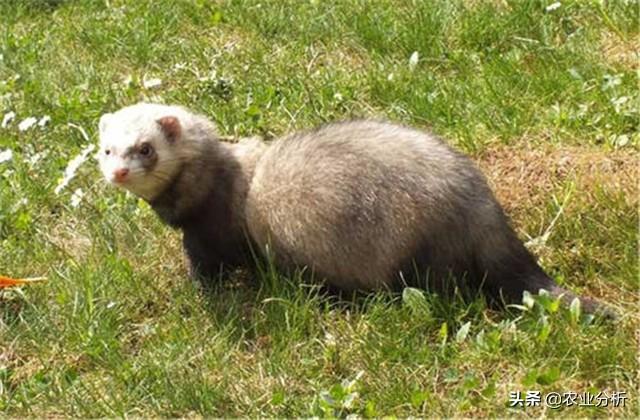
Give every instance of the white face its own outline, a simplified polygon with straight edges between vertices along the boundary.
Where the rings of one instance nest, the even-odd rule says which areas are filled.
[[[149,202],[165,189],[177,172],[180,162],[178,158],[175,143],[179,128],[179,123],[176,117],[157,118],[156,113],[150,112],[139,106],[133,106],[119,111],[114,114],[104,114],[100,120],[100,141],[99,162],[100,168],[106,180],[115,185],[126,189]],[[168,136],[167,129],[162,123],[168,121],[172,124],[169,128],[178,130],[173,132],[176,136]]]

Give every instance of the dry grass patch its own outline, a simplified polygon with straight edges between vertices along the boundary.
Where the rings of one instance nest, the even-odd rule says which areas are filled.
[[[363,48],[358,48],[354,46],[337,44],[331,45],[327,45],[317,42],[308,47],[307,53],[311,57],[307,65],[307,72],[311,73],[323,67],[335,69],[338,68],[353,71],[366,69],[372,64],[368,52]]]
[[[469,0],[465,2],[465,6],[472,10],[475,8],[489,4],[490,4],[499,9],[508,9],[510,8],[509,4],[507,0]]]
[[[545,146],[526,144],[522,147],[500,146],[490,148],[479,155],[478,164],[486,175],[499,200],[510,214],[520,215],[528,209],[542,204],[547,201],[550,195],[562,189],[567,183],[572,182],[581,195],[593,198],[591,192],[596,187],[612,193],[623,193],[629,206],[638,206],[638,156],[635,150],[627,150],[605,151],[600,148],[565,146]]]
[[[84,262],[92,247],[92,242],[91,235],[88,231],[87,226],[81,223],[76,219],[72,219],[65,214],[60,220],[50,223],[51,229],[43,232],[44,238],[57,249],[78,263]]]
[[[627,39],[621,39],[620,37],[613,33],[607,31],[602,34],[600,49],[605,60],[610,64],[623,66],[625,69],[633,71],[639,68],[638,64],[640,59],[640,34],[636,34]]]

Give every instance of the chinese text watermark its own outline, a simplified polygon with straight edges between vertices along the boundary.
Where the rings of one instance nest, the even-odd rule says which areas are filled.
[[[613,391],[609,393],[602,391],[596,393],[586,392],[579,393],[571,391],[561,393],[557,392],[551,392],[544,394],[540,391],[511,391],[509,394],[509,407],[528,407],[545,406],[554,409],[562,407],[580,406],[605,407],[624,407],[627,399],[626,391]]]

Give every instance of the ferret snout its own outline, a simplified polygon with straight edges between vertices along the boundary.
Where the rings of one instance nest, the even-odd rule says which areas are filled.
[[[114,182],[119,183],[126,181],[129,173],[130,172],[128,168],[119,168],[113,171],[113,178]]]

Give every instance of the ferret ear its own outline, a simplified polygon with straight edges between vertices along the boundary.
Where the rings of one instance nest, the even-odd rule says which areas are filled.
[[[100,133],[103,133],[105,131],[106,131],[107,126],[113,114],[107,113],[103,115],[102,115],[99,121],[99,129]]]
[[[181,134],[181,125],[177,117],[173,116],[166,116],[157,120],[157,122],[160,126],[168,141],[172,143],[179,139]]]

